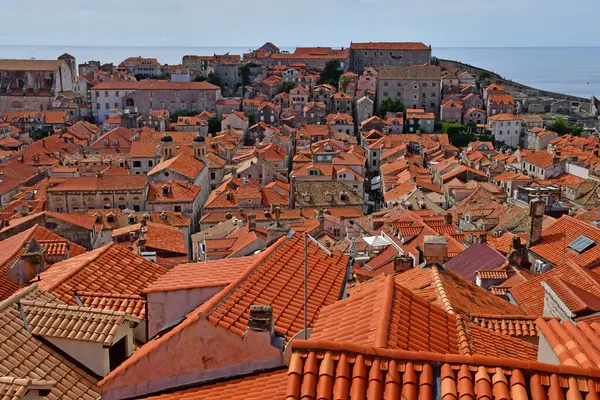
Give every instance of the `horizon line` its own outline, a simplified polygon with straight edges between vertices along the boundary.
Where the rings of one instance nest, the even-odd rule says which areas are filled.
[[[179,48],[244,48],[253,49],[253,46],[239,45],[174,45],[170,44],[160,45],[141,45],[137,44],[131,45],[113,45],[93,44],[89,45],[81,44],[30,44],[0,43],[0,46],[25,47],[88,47],[92,48],[97,47],[120,48],[142,47],[155,48],[166,48],[170,47]],[[492,45],[488,46],[479,45],[475,46],[435,46],[431,45],[431,49],[434,50],[437,48],[450,49],[454,48],[467,49],[488,49],[492,48],[503,49],[509,49],[519,48],[523,49],[534,48],[599,48],[600,44],[596,45],[536,45],[514,46],[496,46]],[[346,49],[351,46],[313,45],[303,45],[289,46],[283,45],[277,47],[286,48],[311,47],[329,47],[337,49],[342,48]]]

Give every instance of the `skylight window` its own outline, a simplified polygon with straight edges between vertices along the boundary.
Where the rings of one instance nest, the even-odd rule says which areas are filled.
[[[581,254],[595,246],[597,243],[591,239],[583,235],[581,235],[576,239],[568,245],[569,248],[575,251],[579,254]]]

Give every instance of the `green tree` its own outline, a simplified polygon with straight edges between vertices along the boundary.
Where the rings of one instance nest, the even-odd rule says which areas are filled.
[[[214,117],[208,120],[208,132],[211,133],[216,133],[220,131],[221,129],[221,124],[218,118]]]
[[[296,86],[295,83],[289,82],[287,82],[283,84],[282,92],[288,93],[289,94],[291,90],[292,89]]]
[[[192,80],[196,82],[201,82],[206,81],[214,85],[221,87],[221,89],[225,89],[225,86],[221,80],[219,75],[213,72],[209,72],[208,76],[197,76]]]
[[[390,98],[385,98],[381,103],[378,112],[379,116],[383,118],[387,112],[405,112],[405,108],[403,104],[400,100],[394,100]]]
[[[35,141],[40,140],[48,136],[53,133],[53,128],[49,126],[45,126],[41,128],[34,130],[30,133],[31,138]]]
[[[560,117],[555,118],[554,122],[548,126],[548,129],[560,135],[562,135],[570,133],[576,136],[582,135],[583,131],[583,127],[579,125],[571,124],[567,123],[565,119],[559,116]]]
[[[242,90],[242,97],[246,98],[245,97],[246,90],[246,86],[249,86],[251,84],[250,73],[250,63],[248,63],[241,67],[240,70]]]
[[[325,66],[320,75],[320,83],[325,84],[323,83],[328,83],[337,86],[339,80],[341,75],[342,75],[342,71],[340,67],[340,62],[337,60],[332,60],[327,62]]]
[[[487,80],[491,78],[491,74],[490,73],[486,71],[481,71],[478,77],[480,82],[483,81]]]
[[[346,92],[347,87],[350,82],[348,78],[345,76],[341,76],[339,81],[340,89],[342,92]]]

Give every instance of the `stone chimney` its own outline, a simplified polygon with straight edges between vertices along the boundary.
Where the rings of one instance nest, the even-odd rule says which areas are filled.
[[[45,270],[46,249],[40,245],[38,241],[33,237],[30,242],[26,245],[24,254],[13,264],[9,268],[7,272],[8,279],[17,285],[22,286],[32,281],[32,279]]]
[[[448,214],[444,215],[444,224],[447,225],[451,225],[453,222],[452,214],[450,213],[446,213]]]
[[[521,245],[521,240],[519,236],[514,235],[512,238],[511,244],[508,254],[507,252],[506,260],[509,265],[519,266],[523,266],[524,255],[527,251],[527,249]]]
[[[280,225],[274,224],[267,229],[266,247],[268,247],[280,238],[288,234],[289,228],[285,223],[281,223]]]
[[[250,213],[247,215],[248,219],[248,231],[250,232],[255,230],[256,228],[256,214],[252,213]]]
[[[397,272],[402,272],[411,269],[413,266],[413,261],[411,257],[406,255],[402,255],[404,256],[396,256],[394,259],[394,272],[399,273]]]
[[[260,332],[269,332],[269,334],[273,334],[274,328],[272,310],[272,306],[262,305],[250,305],[249,311],[248,324],[248,329],[253,331]]]
[[[448,257],[448,252],[446,240],[444,236],[428,236],[430,235],[424,237],[424,246],[423,253],[426,264],[438,264],[443,265],[447,261]]]
[[[540,198],[530,201],[529,218],[527,241],[527,248],[531,247],[540,241],[542,236],[542,227],[545,208],[546,204],[544,200]]]

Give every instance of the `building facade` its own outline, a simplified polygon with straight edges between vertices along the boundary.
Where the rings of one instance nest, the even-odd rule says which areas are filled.
[[[441,67],[432,65],[412,65],[407,66],[379,67],[377,90],[377,108],[381,107],[382,101],[386,99],[400,100],[407,109],[422,109],[429,113],[433,113],[438,120],[440,113],[441,87]]]
[[[124,109],[146,115],[155,109],[168,110],[171,114],[178,110],[205,111],[216,112],[216,103],[221,97],[221,91],[219,87],[206,82],[177,82],[155,81],[126,81],[122,82],[103,82],[93,87],[91,92],[92,104],[92,111],[97,123],[103,122],[113,110]]]
[[[368,43],[351,43],[349,50],[349,58],[350,70],[360,75],[366,67],[395,66],[401,66],[431,64],[431,47],[421,43],[399,42],[370,42]]]

